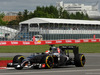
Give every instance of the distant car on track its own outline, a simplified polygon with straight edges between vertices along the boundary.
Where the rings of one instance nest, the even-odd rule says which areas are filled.
[[[79,54],[79,51],[77,46],[64,46],[54,47],[52,44],[49,50],[48,50],[44,53],[37,53],[33,54],[26,58],[23,58],[25,57],[21,55],[17,55],[13,58],[13,62],[12,63],[8,63],[7,66],[8,67],[13,67],[18,70],[20,70],[24,68],[26,66],[29,68],[50,68],[48,69],[55,67],[63,66],[67,65],[65,66],[70,65],[75,65],[77,67],[83,67],[85,64],[85,60],[86,62],[85,56],[83,54]],[[69,51],[69,50],[73,50],[74,57],[72,58],[71,56],[70,58]],[[66,52],[67,49],[67,54]]]

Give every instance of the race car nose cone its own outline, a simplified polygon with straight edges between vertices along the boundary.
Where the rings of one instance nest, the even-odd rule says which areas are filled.
[[[17,65],[18,68],[22,66],[18,65]]]

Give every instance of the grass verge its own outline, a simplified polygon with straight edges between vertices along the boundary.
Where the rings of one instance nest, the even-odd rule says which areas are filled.
[[[31,53],[40,52],[44,52],[49,49],[50,46],[48,45],[28,45],[26,46],[0,46],[0,53]],[[100,43],[80,43],[78,44],[62,44],[54,45],[58,47],[58,46],[67,45],[72,45],[79,46],[79,51],[82,53],[100,53]]]
[[[0,57],[0,60],[12,60],[14,58],[12,57]]]

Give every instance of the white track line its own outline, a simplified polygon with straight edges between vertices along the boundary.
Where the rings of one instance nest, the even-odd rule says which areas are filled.
[[[97,67],[98,66],[99,68],[100,65],[84,65],[87,67]]]
[[[100,65],[85,65],[85,67],[97,67],[98,66],[99,68]],[[0,67],[0,69],[16,69],[13,67]],[[27,68],[27,67],[26,66],[26,68]]]
[[[0,71],[2,69],[16,69],[13,67],[0,67]],[[85,65],[85,67],[98,67],[96,66],[100,67],[100,65]]]
[[[7,74],[11,75],[15,75],[18,74],[16,75],[21,74],[42,74],[51,73],[49,74],[56,73],[61,73],[66,72],[64,73],[68,73],[72,72],[70,73],[75,72],[100,72],[100,69],[87,69],[83,70],[69,70],[57,71],[43,71],[39,72],[41,71],[37,72],[20,72],[8,73],[0,73],[0,74],[5,75],[9,75]]]
[[[0,67],[0,71],[2,69],[13,69],[15,68],[10,68],[4,67]]]
[[[100,72],[96,73],[90,72],[92,73],[86,73],[86,75],[100,75]]]

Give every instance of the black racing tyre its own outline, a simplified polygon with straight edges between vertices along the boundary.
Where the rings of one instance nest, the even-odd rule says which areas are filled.
[[[49,68],[53,68],[54,64],[54,60],[52,56],[46,56],[45,61],[46,68],[51,69]]]
[[[16,55],[13,59],[13,64],[16,63],[18,63],[18,65],[15,65],[14,68],[18,70],[20,70],[24,68],[22,67],[18,67],[16,66],[21,65],[22,61],[24,58],[24,56],[20,55]]]
[[[78,67],[84,67],[86,60],[84,55],[82,54],[77,54],[74,59],[75,66]]]

